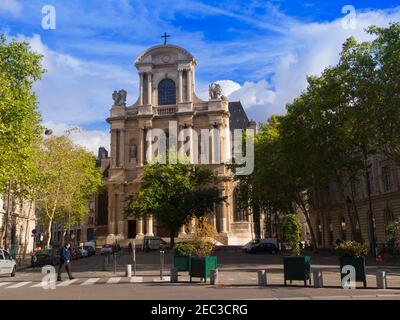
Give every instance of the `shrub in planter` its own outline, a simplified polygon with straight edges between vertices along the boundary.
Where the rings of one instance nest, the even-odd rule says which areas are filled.
[[[191,259],[191,255],[194,249],[193,245],[185,243],[181,243],[174,246],[174,256],[173,261],[174,267],[178,272],[181,271],[190,271]]]
[[[343,266],[350,265],[355,268],[356,276],[355,281],[363,282],[364,287],[368,286],[366,282],[365,261],[365,257],[368,253],[368,248],[366,245],[359,243],[355,241],[345,241],[340,244],[335,248],[336,252],[340,257],[340,268],[341,280],[347,275],[342,273]]]
[[[288,256],[284,257],[284,285],[289,280],[291,284],[293,280],[297,280],[304,281],[305,287],[308,280],[311,286],[311,257],[307,256],[300,256],[301,251],[300,246],[300,233],[301,227],[296,214],[289,214],[281,217],[279,222],[278,229],[281,241],[288,243],[290,247],[292,252],[292,256]]]
[[[207,218],[203,217],[198,219],[197,225],[194,231],[194,235],[192,236],[193,250],[193,255],[191,256],[190,269],[189,275],[191,281],[193,277],[197,277],[203,279],[205,283],[210,275],[211,270],[217,269],[217,256],[210,256],[214,250],[215,246],[215,238],[217,235],[213,226],[207,222]]]

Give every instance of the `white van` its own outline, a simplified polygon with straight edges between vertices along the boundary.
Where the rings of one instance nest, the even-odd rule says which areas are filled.
[[[16,272],[16,263],[15,261],[8,252],[2,249],[0,249],[0,275],[9,275],[12,277],[14,277]]]

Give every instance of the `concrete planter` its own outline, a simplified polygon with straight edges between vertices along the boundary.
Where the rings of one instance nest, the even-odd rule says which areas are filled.
[[[192,277],[196,277],[199,278],[204,279],[204,282],[207,282],[207,278],[209,278],[211,270],[216,269],[217,269],[217,257],[215,256],[207,256],[205,257],[191,257],[190,267],[190,271],[189,273],[190,277],[190,281],[192,281]]]
[[[311,256],[289,256],[284,258],[284,285],[289,280],[291,284],[293,280],[298,280],[304,281],[304,286],[306,286],[308,281],[311,286]]]
[[[178,272],[183,271],[190,271],[191,261],[191,255],[174,255],[173,259],[173,263],[174,267]]]

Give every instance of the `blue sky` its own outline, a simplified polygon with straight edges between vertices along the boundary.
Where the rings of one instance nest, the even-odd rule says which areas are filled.
[[[290,0],[248,1],[190,1],[72,0],[0,0],[0,32],[19,39],[29,41],[34,50],[43,54],[45,67],[48,71],[43,80],[35,86],[44,123],[59,132],[73,126],[81,128],[73,136],[74,140],[94,151],[100,145],[109,146],[108,126],[105,120],[112,102],[111,95],[114,90],[125,88],[128,92],[128,102],[133,103],[137,97],[138,74],[132,63],[140,53],[150,46],[162,43],[161,36],[165,31],[172,35],[168,42],[187,48],[199,61],[196,71],[196,91],[198,96],[207,99],[207,84],[219,80],[229,100],[241,100],[250,118],[263,123],[272,113],[285,113],[285,105],[298,95],[306,87],[306,75],[320,73],[326,66],[336,63],[341,45],[347,37],[354,36],[360,41],[369,39],[363,29],[372,24],[385,26],[391,21],[400,21],[400,1],[347,0],[309,1]],[[43,15],[41,11],[44,5],[53,5],[56,10],[57,26],[56,30],[44,30],[41,25]],[[356,28],[345,28],[342,23],[344,16],[341,9],[346,5],[352,5],[356,11]]]

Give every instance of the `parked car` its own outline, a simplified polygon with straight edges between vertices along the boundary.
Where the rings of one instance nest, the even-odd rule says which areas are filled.
[[[0,275],[8,275],[12,277],[14,277],[16,273],[16,262],[6,250],[0,249]]]
[[[84,249],[88,252],[88,256],[92,256],[96,254],[96,251],[94,247],[90,246],[83,246]]]
[[[51,265],[55,266],[55,265],[59,264],[60,257],[60,253],[58,248],[53,248],[49,249],[46,249],[38,251],[34,254],[32,255],[31,262],[31,266],[34,267],[40,266]]]
[[[115,251],[114,250],[112,245],[104,245],[101,249],[101,255],[106,254],[111,254]]]
[[[144,239],[143,247],[143,251],[158,250],[162,249],[163,250],[167,247],[167,243],[162,239],[158,237],[154,236],[145,236]]]
[[[264,252],[276,254],[278,250],[276,246],[272,243],[266,242],[256,242],[245,246],[244,251],[247,253],[253,253]]]
[[[89,255],[89,254],[86,249],[82,247],[78,247],[77,249],[78,253],[81,258],[86,257]]]

